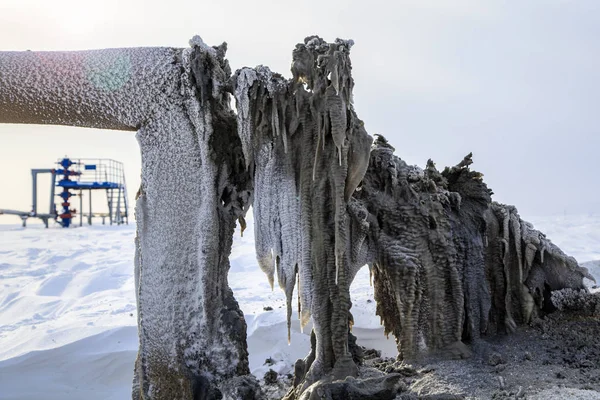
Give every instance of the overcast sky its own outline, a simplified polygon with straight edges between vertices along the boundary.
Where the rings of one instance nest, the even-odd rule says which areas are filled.
[[[396,148],[396,153],[409,163],[424,166],[429,157],[440,167],[456,164],[470,151],[475,155],[473,168],[483,173],[497,201],[516,205],[523,216],[600,213],[599,165],[600,135],[600,1],[596,0],[489,0],[302,1],[148,1],[112,0],[94,1],[1,0],[0,7],[0,50],[72,50],[114,47],[160,46],[184,47],[195,33],[211,44],[229,43],[228,58],[233,69],[263,64],[288,76],[292,49],[307,35],[317,34],[326,39],[352,38],[356,43],[352,50],[355,107],[370,134],[383,134]],[[112,158],[125,162],[131,196],[139,184],[140,155],[134,133],[63,127],[0,125],[0,208],[30,209],[30,168],[51,168],[54,161],[61,156]]]

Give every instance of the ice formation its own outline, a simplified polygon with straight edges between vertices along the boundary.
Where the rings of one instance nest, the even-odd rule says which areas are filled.
[[[469,169],[471,154],[455,166],[440,173],[430,160],[425,170],[408,165],[393,154],[394,148],[381,136],[371,148],[372,141],[352,107],[352,81],[349,54],[351,42],[339,40],[330,44],[317,37],[309,37],[293,51],[292,80],[287,80],[263,66],[239,70],[234,77],[234,91],[237,102],[238,130],[249,166],[254,165],[255,192],[254,201],[257,255],[261,267],[273,283],[275,273],[288,301],[288,327],[292,312],[292,292],[297,281],[299,286],[299,312],[302,326],[312,316],[316,341],[312,353],[297,365],[296,387],[289,396],[300,396],[317,389],[308,387],[323,377],[340,378],[356,374],[347,339],[350,299],[348,288],[357,270],[369,263],[373,271],[377,310],[388,333],[396,336],[400,357],[410,357],[424,349],[446,349],[458,356],[468,356],[468,350],[463,342],[472,342],[484,334],[513,331],[518,323],[527,323],[534,313],[543,312],[551,291],[565,287],[582,288],[586,272],[529,224],[520,219],[515,208],[491,202],[491,192],[482,181],[482,175]]]
[[[373,141],[352,106],[351,41],[337,39],[333,44],[311,35],[293,51],[292,78],[287,79],[263,66],[239,69],[233,76],[225,56],[226,46],[210,47],[194,36],[188,49],[153,48],[100,50],[85,52],[0,52],[0,123],[47,123],[138,131],[142,160],[142,182],[136,207],[138,230],[135,271],[139,316],[140,349],[135,369],[133,399],[179,399],[260,398],[260,389],[249,373],[245,321],[226,281],[235,221],[244,226],[244,214],[254,206],[257,261],[273,287],[276,280],[287,296],[288,328],[297,303],[302,327],[312,318],[314,328],[311,354],[296,363],[294,385],[287,398],[313,398],[320,392],[333,399],[353,392],[384,399],[394,394],[395,376],[366,383],[350,377],[342,383],[332,381],[358,375],[349,328],[352,317],[349,287],[358,270],[368,263],[373,273],[377,310],[387,331],[396,337],[400,357],[411,357],[423,350],[445,349],[460,357],[468,354],[467,344],[483,335],[512,331],[535,315],[552,310],[552,290],[582,288],[587,272],[520,217],[514,207],[494,203],[480,173],[470,170],[471,156],[440,173],[430,160],[425,169],[405,164],[382,136]],[[237,116],[228,104],[231,93],[236,98]],[[299,300],[291,298],[297,285]]]
[[[377,309],[387,332],[393,333],[396,338],[400,355],[410,357],[422,349],[447,349],[464,357],[462,342],[472,342],[482,335],[514,331],[516,324],[527,324],[533,316],[546,311],[551,291],[563,288],[584,289],[583,278],[591,276],[531,225],[521,219],[514,207],[491,202],[491,192],[483,182],[481,174],[468,168],[472,162],[470,154],[457,165],[439,173],[431,159],[424,170],[408,165],[393,154],[393,147],[380,136],[374,144],[368,169],[361,186],[351,203],[353,222],[357,227],[368,223],[367,246],[372,254],[373,271]]]
[[[349,288],[352,278],[350,265],[358,263],[353,257],[350,228],[347,210],[348,201],[366,171],[372,139],[365,131],[352,106],[352,92],[353,84],[349,54],[353,42],[338,39],[335,43],[328,43],[314,35],[297,46],[293,53],[292,79],[288,80],[262,66],[253,69],[245,68],[235,73],[234,90],[237,102],[238,131],[243,143],[246,160],[254,166],[254,208],[256,249],[259,264],[273,283],[275,270],[279,284],[286,294],[288,311],[288,328],[292,314],[292,294],[297,281],[299,286],[299,311],[302,327],[313,317],[316,347],[303,366],[305,380],[298,392],[330,372],[337,378],[357,375],[357,370],[349,351],[347,338],[350,301]]]

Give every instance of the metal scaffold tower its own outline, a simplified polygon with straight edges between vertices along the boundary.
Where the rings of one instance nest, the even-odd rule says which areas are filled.
[[[88,211],[86,215],[88,224],[92,225],[92,218],[101,217],[104,225],[107,217],[110,224],[119,224],[128,223],[128,198],[123,163],[109,159],[76,159],[65,157],[57,161],[59,167],[54,169],[32,169],[32,208],[30,212],[0,209],[0,214],[20,216],[25,227],[27,219],[32,217],[41,219],[48,228],[48,220],[53,219],[65,228],[69,227],[78,212],[80,219],[80,227],[83,223],[83,201],[84,191],[88,192],[89,202]],[[46,173],[51,174],[50,200],[49,213],[38,213],[37,200],[37,175]],[[105,190],[108,213],[94,213],[92,209],[92,191]],[[79,212],[71,206],[71,199],[74,195],[79,197]],[[55,202],[56,195],[61,199],[59,211]]]

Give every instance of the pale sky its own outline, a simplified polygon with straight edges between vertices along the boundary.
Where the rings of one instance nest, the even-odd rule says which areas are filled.
[[[516,205],[523,216],[600,213],[599,165],[600,43],[600,0],[447,0],[344,1],[308,0],[303,2],[271,1],[164,1],[2,0],[0,7],[0,50],[72,50],[114,47],[163,46],[185,47],[192,36],[198,33],[209,45],[228,41],[228,58],[233,69],[264,64],[288,77],[292,48],[307,35],[317,34],[330,41],[338,37],[355,39],[352,51],[355,108],[370,134],[383,134],[396,148],[396,154],[411,164],[424,165],[429,157],[441,168],[458,163],[469,151],[475,155],[473,168],[483,173],[497,201]],[[134,133],[51,126],[0,125],[0,208],[27,210],[31,207],[30,168],[51,168],[54,160],[65,155],[76,157],[111,158],[125,162],[131,197],[139,184],[140,155]],[[2,216],[0,222],[19,222]]]

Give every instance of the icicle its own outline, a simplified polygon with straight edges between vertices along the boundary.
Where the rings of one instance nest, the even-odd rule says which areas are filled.
[[[338,285],[339,267],[339,261],[337,252],[336,250],[335,259],[335,265],[336,269],[335,274],[335,283],[336,287]]]
[[[246,222],[243,216],[240,216],[238,219],[238,220],[240,224],[240,234],[242,238],[243,236],[244,231],[247,227]]]
[[[353,255],[354,259],[357,259],[362,249],[362,246],[364,242],[364,237],[360,239],[357,242],[356,246],[356,250],[354,254]]]
[[[504,209],[502,209],[503,215],[503,230],[502,232],[504,240],[508,243],[509,239],[510,232],[509,228],[510,216],[508,212]]]
[[[502,254],[503,262],[506,266],[508,260],[509,248],[509,244],[507,240],[503,238],[501,239],[502,247]]]
[[[329,90],[326,99],[326,106],[331,126],[330,125],[330,130],[333,141],[340,154],[340,161],[341,159],[341,150],[343,147],[346,139],[347,123],[348,123],[344,101],[340,97],[335,95]]]
[[[284,153],[287,154],[288,150],[288,142],[286,126],[285,121],[284,119],[282,122],[282,136],[284,148]],[[285,116],[285,108],[283,111],[283,115]]]
[[[347,150],[348,159],[347,164],[347,175],[345,184],[344,199],[347,203],[364,177],[369,164],[370,155],[370,151],[373,141],[371,137],[367,134],[361,121],[353,117],[351,120],[351,135],[347,135],[353,139],[349,143]],[[361,229],[366,237],[369,225],[365,221],[366,225],[361,224]]]
[[[317,135],[319,143],[321,140],[321,135],[323,134],[322,130],[323,132],[324,127],[322,123],[321,113],[319,112],[317,116]],[[324,144],[322,145],[324,146]],[[324,149],[324,147],[322,148]]]
[[[300,113],[301,105],[299,100],[298,102],[298,97],[299,97],[298,95],[294,97],[295,102],[296,120],[300,120]]]
[[[301,299],[300,294],[301,290],[300,283],[300,275],[301,274],[297,273],[297,296],[298,303],[297,305],[298,317],[299,321],[301,317]]]
[[[288,296],[286,292],[286,302],[287,310],[286,308],[287,313],[286,318],[287,316],[287,329],[288,345],[292,344],[291,343],[291,315],[292,313],[291,294]],[[292,287],[293,289],[293,284]]]
[[[521,249],[522,237],[521,232],[520,219],[518,215],[513,211],[510,216],[512,231],[514,237],[514,241],[516,253],[516,257],[518,265],[518,271],[519,283],[523,283],[523,257]]]
[[[273,257],[271,251],[269,254],[263,257],[258,257],[258,264],[261,269],[266,275],[272,291],[274,290],[274,263]]]
[[[521,296],[523,304],[523,312],[524,314],[523,319],[526,324],[529,324],[531,320],[531,316],[535,305],[535,301],[528,288],[526,285],[522,284],[521,292]]]
[[[318,134],[318,139],[315,149],[315,154],[313,163],[312,180],[315,181],[316,179],[316,171],[321,152],[319,144],[320,144],[321,140],[321,136],[322,135]]]
[[[339,65],[335,64],[333,70],[331,74],[331,78],[332,84],[335,90],[337,96],[338,94],[339,96],[339,77],[338,66]]]
[[[238,73],[236,82],[234,95],[236,100],[238,127],[238,134],[242,143],[242,148],[246,163],[246,169],[247,171],[253,157],[252,153],[253,149],[252,143],[253,139],[253,130],[251,118],[251,100],[249,94],[250,89],[257,79],[256,71],[248,68],[244,68]]]
[[[532,266],[537,250],[536,246],[531,243],[527,243],[525,250],[525,257],[526,265],[529,269]]]
[[[323,121],[323,143],[322,141],[323,147],[323,151],[325,151],[325,138],[327,134],[327,129],[329,126],[328,121],[329,123],[329,118],[327,118],[327,113],[326,113],[322,115]]]
[[[304,332],[304,328],[308,323],[310,320],[310,313],[307,311],[303,309],[301,312],[300,324],[302,333]]]
[[[272,125],[273,135],[276,137],[280,136],[279,135],[279,121],[277,104],[276,97],[273,97],[272,102]]]
[[[327,132],[325,128],[325,120],[324,122],[323,120],[322,142],[322,150],[325,151],[326,134]],[[321,120],[321,118],[325,119],[326,118],[326,114],[324,114],[319,116],[319,124]]]

